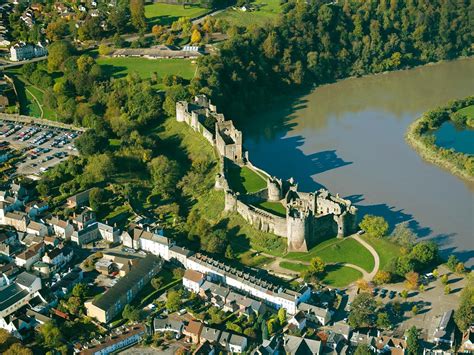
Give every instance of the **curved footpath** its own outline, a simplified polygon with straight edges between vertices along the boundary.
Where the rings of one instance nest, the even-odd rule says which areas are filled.
[[[364,280],[371,281],[374,277],[378,271],[380,267],[380,258],[378,254],[374,248],[357,234],[355,234],[348,237],[354,239],[367,249],[372,255],[374,259],[374,267],[370,273],[361,267],[350,263],[328,263],[328,265],[340,265],[352,268],[362,273]],[[263,252],[259,252],[260,254],[270,258],[275,259],[269,264],[265,266],[277,275],[284,277],[293,276],[297,274],[293,271],[287,269],[280,266],[280,262],[285,261],[291,261],[291,259],[287,259],[283,257],[277,257],[273,255]],[[305,261],[299,261],[297,262],[303,265],[310,265],[310,263]]]

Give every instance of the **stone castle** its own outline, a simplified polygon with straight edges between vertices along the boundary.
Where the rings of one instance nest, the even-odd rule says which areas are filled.
[[[281,180],[254,166],[248,158],[248,152],[244,151],[242,143],[243,139],[241,131],[237,130],[231,120],[226,120],[223,114],[217,113],[217,109],[203,94],[195,97],[194,102],[190,103],[181,101],[176,104],[176,119],[180,122],[185,122],[192,128],[204,136],[216,149],[221,160],[220,171],[216,177],[215,187],[225,192],[225,211],[236,211],[247,221],[259,230],[287,238],[288,251],[306,251],[322,237],[329,234],[337,234],[341,238],[355,231],[357,209],[350,201],[331,194],[326,190],[322,189],[314,192],[298,192],[298,186],[292,179],[286,180]],[[246,166],[262,177],[267,183],[266,187],[254,193],[241,194],[232,190],[227,179],[228,171],[233,165]],[[286,209],[285,216],[275,214],[255,206],[265,201],[281,203]]]

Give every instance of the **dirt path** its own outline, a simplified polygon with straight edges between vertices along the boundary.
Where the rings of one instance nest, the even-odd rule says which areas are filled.
[[[33,98],[36,102],[41,112],[41,117],[39,118],[43,118],[44,116],[44,112],[42,106],[36,96],[25,86],[25,91],[29,93]]]

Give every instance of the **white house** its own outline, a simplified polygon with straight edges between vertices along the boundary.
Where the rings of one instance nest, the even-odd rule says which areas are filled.
[[[141,250],[146,251],[152,254],[159,256],[168,261],[170,260],[169,252],[169,248],[173,245],[172,241],[168,238],[158,234],[141,229],[135,228],[133,232],[134,236],[134,240],[136,240],[138,235],[139,244]]]
[[[236,334],[231,334],[228,341],[228,345],[229,349],[228,350],[232,353],[240,353],[244,352],[247,346],[247,338]]]
[[[48,229],[46,225],[33,221],[29,221],[29,222],[26,227],[26,232],[29,234],[31,234],[43,237],[47,235],[48,233]]]
[[[102,238],[108,242],[112,243],[116,243],[120,242],[120,230],[114,226],[110,226],[106,224],[98,222],[98,229],[100,234]]]
[[[72,224],[68,221],[62,220],[56,217],[54,217],[49,220],[46,221],[50,224],[55,235],[63,239],[70,239],[74,231],[74,228]]]
[[[10,60],[15,61],[19,61],[26,60],[47,55],[47,49],[41,43],[35,44],[37,45],[31,44],[27,44],[22,42],[14,45],[10,47]]]
[[[199,293],[199,290],[202,284],[204,283],[205,279],[205,275],[197,271],[187,269],[184,274],[183,279],[183,286],[187,289],[195,293]]]
[[[314,323],[319,323],[324,326],[330,322],[332,316],[332,312],[330,310],[312,305],[304,302],[303,302],[298,305],[298,310],[302,311],[308,320]]]
[[[45,254],[42,259],[42,261],[46,263],[56,265],[54,266],[60,267],[62,266],[71,260],[73,256],[73,252],[72,249],[66,248],[55,248],[50,251],[45,253]]]

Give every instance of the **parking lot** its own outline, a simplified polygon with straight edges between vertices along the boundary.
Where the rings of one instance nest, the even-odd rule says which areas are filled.
[[[23,152],[23,156],[16,166],[16,174],[21,175],[37,175],[46,171],[71,155],[79,155],[74,145],[74,140],[79,136],[80,132],[61,128],[37,124],[24,124],[0,120],[0,140],[9,144],[11,148],[18,150]]]

